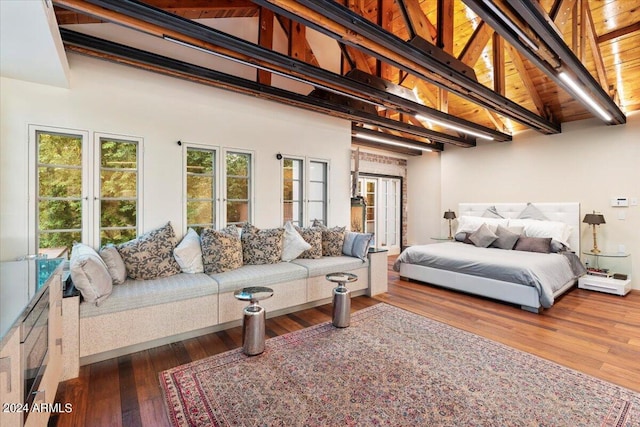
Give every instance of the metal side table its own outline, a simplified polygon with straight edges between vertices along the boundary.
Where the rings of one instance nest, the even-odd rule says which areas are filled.
[[[249,356],[257,355],[263,353],[265,348],[265,309],[258,304],[259,301],[273,297],[273,289],[265,287],[247,287],[234,292],[235,298],[242,301],[249,301],[250,303],[243,311],[243,328],[242,332],[243,348],[243,352]]]
[[[350,273],[339,272],[328,274],[325,276],[327,280],[339,284],[333,291],[333,311],[332,322],[335,327],[344,328],[349,326],[350,322],[350,310],[351,306],[350,291],[346,288],[345,283],[357,281],[358,277],[354,274]]]

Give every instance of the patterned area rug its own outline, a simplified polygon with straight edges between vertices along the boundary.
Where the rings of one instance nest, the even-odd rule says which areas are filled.
[[[171,422],[177,426],[373,426],[640,426],[640,394],[461,330],[385,304],[381,303],[353,314],[350,328],[335,329],[330,322],[267,340],[265,354],[248,358],[238,349],[162,372],[160,378]]]

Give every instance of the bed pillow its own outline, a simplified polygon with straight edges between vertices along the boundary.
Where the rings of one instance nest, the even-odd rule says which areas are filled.
[[[347,231],[344,236],[344,241],[342,251],[344,255],[355,257],[365,260],[368,252],[369,246],[373,237],[373,233],[362,233]]]
[[[311,248],[303,252],[298,258],[307,259],[318,259],[322,257],[322,232],[320,228],[315,227],[303,228],[295,227],[296,229],[306,242],[310,244]]]
[[[458,227],[455,233],[465,232],[472,233],[478,229],[482,224],[486,224],[490,226],[494,231],[499,224],[507,228],[508,224],[508,219],[500,218],[491,218],[472,216],[461,216],[458,220]]]
[[[545,221],[530,219],[511,219],[509,222],[509,226],[524,226],[524,235],[528,237],[549,237],[562,243],[568,246],[567,243],[572,231],[572,227],[562,222],[556,221]]]
[[[285,232],[284,228],[264,229],[260,229],[248,223],[243,226],[241,237],[243,264],[253,265],[276,264],[280,262],[282,258],[284,236]]]
[[[240,236],[235,226],[229,226],[221,230],[214,230],[210,228],[204,229],[201,234],[201,243],[203,259],[204,272],[207,274],[214,274],[237,269],[243,266],[243,254]]]
[[[174,232],[170,222],[164,226],[146,233],[133,240],[117,245],[117,249],[121,256],[125,264],[128,276],[133,279],[142,280],[148,280],[158,278],[171,276],[180,273],[180,267],[173,255],[174,250],[176,245]]]
[[[521,211],[517,217],[519,219],[531,219],[543,221],[547,221],[548,219],[536,206],[531,203],[527,203],[527,206]]]
[[[547,253],[551,253],[551,238],[545,238],[533,237],[521,236],[516,243],[514,250],[521,251]]]
[[[283,261],[288,262],[299,257],[302,253],[311,248],[311,245],[305,241],[303,237],[298,232],[290,221],[287,221],[284,227],[285,232],[284,235],[283,247],[281,259]]]
[[[70,275],[75,286],[80,292],[85,301],[98,305],[111,294],[113,287],[112,278],[109,273],[106,265],[98,253],[92,248],[85,244],[77,243],[73,245],[70,263]]]
[[[521,234],[513,232],[507,228],[499,225],[495,233],[497,237],[489,246],[501,249],[510,250],[514,247]]]
[[[498,213],[497,209],[495,206],[491,206],[485,210],[482,215],[482,217],[487,218],[505,218],[499,213]]]
[[[475,246],[482,247],[487,247],[496,240],[498,236],[490,230],[487,224],[482,224],[478,229],[469,236],[469,240],[473,242]]]
[[[115,246],[113,244],[109,244],[102,247],[98,253],[104,262],[111,277],[114,285],[119,285],[124,283],[127,276],[126,267],[123,260]]]
[[[202,254],[200,238],[195,230],[189,228],[188,232],[174,250],[174,256],[181,269],[182,272],[192,274],[205,272],[202,258]]]

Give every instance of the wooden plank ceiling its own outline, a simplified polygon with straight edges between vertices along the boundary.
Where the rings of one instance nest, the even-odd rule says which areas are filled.
[[[440,151],[449,143],[472,148],[478,135],[444,127],[416,116],[428,116],[468,129],[497,141],[510,140],[513,133],[530,128],[546,133],[556,133],[561,123],[593,117],[593,113],[529,60],[523,52],[504,39],[462,0],[335,0],[337,4],[351,13],[359,28],[367,28],[399,47],[395,51],[343,23],[328,11],[314,11],[306,0],[146,0],[142,1],[54,0],[56,15],[67,49],[73,51],[282,102],[353,120],[355,133],[360,127],[394,136],[397,141],[407,141],[411,146],[386,148],[410,154],[420,153],[412,144]],[[640,0],[539,0],[541,10],[559,31],[563,40],[597,83],[624,113],[640,109]],[[225,80],[198,67],[190,68],[184,64],[165,65],[161,59],[146,60],[121,48],[102,47],[94,39],[84,41],[73,35],[86,29],[106,23],[115,23],[156,37],[158,43],[168,43],[162,37],[170,36],[192,47],[202,48],[259,68],[252,81]],[[238,19],[238,25],[255,25],[259,40],[251,45],[224,45],[198,30],[187,26],[213,18]],[[339,72],[333,72],[320,59],[323,52],[314,52],[308,36],[311,30],[306,25],[331,35],[341,54]],[[490,0],[536,43],[541,39],[509,6],[510,0]],[[306,83],[307,92],[293,91],[293,95],[272,86],[275,75],[292,75]],[[410,56],[416,49],[454,69],[452,74],[432,69]],[[284,58],[271,59],[276,31],[284,34],[288,41]],[[535,54],[553,64],[555,55],[542,44]],[[459,74],[463,74],[463,84],[453,81]],[[287,58],[295,59],[297,65],[288,65]],[[153,7],[149,13],[139,5]],[[512,102],[507,110],[499,107]],[[170,16],[153,15],[158,11]]]

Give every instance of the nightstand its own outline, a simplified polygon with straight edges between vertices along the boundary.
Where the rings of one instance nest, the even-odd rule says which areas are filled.
[[[584,264],[590,269],[596,270],[596,272],[590,273],[580,278],[578,283],[579,288],[625,296],[631,289],[631,277],[630,254],[626,253],[606,253],[604,252],[596,254],[589,252],[583,252]],[[618,279],[611,277],[616,273],[627,275],[625,279]]]

